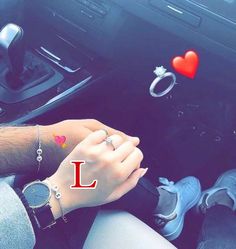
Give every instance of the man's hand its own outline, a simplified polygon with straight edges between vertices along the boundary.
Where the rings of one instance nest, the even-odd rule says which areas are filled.
[[[50,155],[55,158],[55,162],[60,162],[64,160],[66,156],[70,154],[70,153],[75,147],[78,144],[82,141],[89,135],[93,132],[99,130],[103,130],[107,131],[108,135],[110,136],[115,134],[120,136],[124,141],[128,141],[132,142],[134,146],[137,146],[140,142],[138,138],[129,136],[122,132],[109,127],[102,123],[96,120],[90,119],[85,120],[69,120],[63,121],[49,126],[41,127],[45,132],[46,136],[44,136],[44,144],[49,145],[55,147],[55,155]],[[40,172],[46,175],[54,173],[57,169],[59,164],[46,164],[46,161],[44,166],[43,164]],[[67,147],[63,149],[59,146],[58,146],[54,140],[54,135],[61,136],[66,136],[66,143]],[[50,167],[47,166],[50,165]]]
[[[114,135],[110,136],[116,149],[115,150],[105,142],[107,135],[103,129],[92,133],[76,147],[70,155],[64,160],[55,174],[49,178],[50,184],[58,186],[62,195],[61,202],[64,214],[68,213],[77,208],[99,206],[114,201],[118,199],[135,187],[140,178],[146,174],[147,170],[139,167],[143,159],[143,153],[130,141],[126,140],[126,136]],[[70,189],[74,182],[75,181],[74,168],[70,163],[72,161],[77,161],[82,159],[86,162],[82,169],[82,183],[86,185],[90,184],[95,180],[97,180],[97,185],[96,189]],[[52,210],[54,214],[55,218],[59,218],[61,214],[60,208],[57,201],[52,197],[51,202]]]

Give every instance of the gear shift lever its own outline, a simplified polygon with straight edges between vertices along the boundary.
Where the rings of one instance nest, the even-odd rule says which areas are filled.
[[[0,101],[6,103],[17,103],[23,101],[43,92],[49,90],[51,85],[55,86],[55,81],[57,84],[64,78],[59,76],[60,74],[55,70],[47,63],[38,56],[34,54],[31,48],[27,48],[25,41],[23,40],[24,32],[22,28],[14,24],[7,24],[0,32]]]
[[[19,78],[24,69],[24,59],[25,51],[24,47],[23,38],[24,32],[22,28],[14,24],[7,24],[0,32],[0,53],[1,53],[7,58],[7,62],[9,67],[9,73],[12,75],[10,76],[15,78],[15,79]]]

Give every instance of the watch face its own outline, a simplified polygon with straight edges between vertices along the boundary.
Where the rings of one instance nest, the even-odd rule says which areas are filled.
[[[48,202],[51,195],[51,192],[48,186],[45,184],[41,182],[33,182],[25,187],[23,191],[23,193],[31,208],[39,208],[45,206]]]

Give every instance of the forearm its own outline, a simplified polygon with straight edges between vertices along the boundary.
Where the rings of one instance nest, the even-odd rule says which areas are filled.
[[[37,151],[39,144],[39,138],[42,145],[43,155],[42,153],[43,160],[41,163],[41,172],[52,172],[57,169],[60,163],[63,159],[62,151],[56,145],[53,140],[53,126],[39,126],[39,137],[38,134],[38,128],[35,126],[24,126],[20,127],[0,127],[0,174],[16,173],[18,174],[33,173],[37,173],[38,168],[37,155]]]

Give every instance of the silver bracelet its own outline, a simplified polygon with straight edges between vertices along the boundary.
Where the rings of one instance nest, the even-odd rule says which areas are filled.
[[[66,218],[63,210],[61,201],[62,195],[58,186],[51,183],[50,178],[47,178],[46,181],[47,181],[49,186],[50,186],[50,188],[54,194],[55,195],[55,199],[58,201],[61,213],[62,214],[61,217],[65,223],[69,223],[68,222],[67,218]]]
[[[68,223],[68,221],[64,214],[64,213],[61,202],[62,195],[60,191],[58,186],[57,185],[53,185],[53,187],[51,188],[55,195],[56,200],[58,200],[59,205],[61,212],[62,216],[61,217],[65,223]]]
[[[38,165],[37,173],[39,173],[41,167],[41,163],[43,159],[42,155],[43,153],[41,144],[40,133],[40,127],[39,125],[35,126],[37,127],[38,139],[38,143],[37,156],[36,161],[37,159]]]

